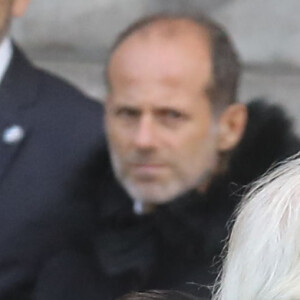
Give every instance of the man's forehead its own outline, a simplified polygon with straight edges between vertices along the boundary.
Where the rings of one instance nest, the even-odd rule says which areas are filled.
[[[109,67],[116,58],[122,58],[126,61],[137,50],[143,53],[148,53],[152,51],[153,56],[157,54],[157,55],[161,56],[168,52],[172,48],[180,49],[196,52],[201,55],[201,53],[205,53],[205,57],[210,50],[209,36],[207,30],[192,20],[181,18],[179,19],[164,19],[155,21],[134,32],[124,39],[112,54],[108,66]]]

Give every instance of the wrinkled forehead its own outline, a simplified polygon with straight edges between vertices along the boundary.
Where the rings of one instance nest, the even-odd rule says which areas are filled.
[[[184,19],[174,20],[159,20],[140,29],[133,33],[122,42],[115,50],[111,57],[108,67],[108,79],[118,79],[125,74],[137,79],[143,70],[143,80],[148,76],[154,79],[160,77],[177,77],[185,73],[192,82],[194,76],[206,82],[210,79],[212,66],[209,38],[207,31],[193,21]]]

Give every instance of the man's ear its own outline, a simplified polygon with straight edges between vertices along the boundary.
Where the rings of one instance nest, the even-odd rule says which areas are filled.
[[[13,17],[19,17],[23,16],[29,4],[30,0],[13,0],[12,8],[12,12],[11,12]]]
[[[232,150],[238,144],[242,137],[246,126],[248,117],[247,110],[246,106],[242,104],[231,104],[221,115],[219,121],[219,127],[218,146],[218,150],[222,152]]]

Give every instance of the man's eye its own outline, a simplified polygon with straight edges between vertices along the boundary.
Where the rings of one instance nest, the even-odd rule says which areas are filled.
[[[135,110],[136,109],[125,108],[121,108],[116,111],[116,115],[123,118],[135,118],[139,116],[139,111]]]
[[[183,118],[184,116],[181,112],[174,110],[167,110],[163,112],[162,115],[164,118],[172,120],[178,120]]]

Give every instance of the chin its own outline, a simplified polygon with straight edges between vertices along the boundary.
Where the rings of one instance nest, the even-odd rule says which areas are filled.
[[[181,185],[181,187],[176,183],[170,183],[166,185],[153,184],[140,184],[134,183],[129,180],[123,180],[122,184],[124,188],[132,199],[137,202],[141,202],[147,204],[157,205],[166,203],[170,202],[185,192],[188,189],[184,189]]]

